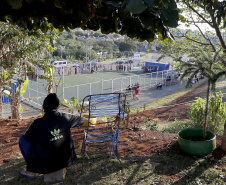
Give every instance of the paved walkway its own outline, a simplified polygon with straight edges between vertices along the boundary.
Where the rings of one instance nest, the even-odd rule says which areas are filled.
[[[186,84],[185,83],[181,84],[178,80],[176,83],[177,84],[167,85],[169,86],[164,86],[163,85],[162,90],[157,90],[157,88],[155,87],[150,87],[145,89],[141,89],[139,93],[139,100],[133,100],[131,96],[128,96],[127,99],[129,103],[130,101],[130,106],[131,110],[134,109],[136,109],[144,106],[144,104],[150,104],[150,103],[155,101],[163,97],[171,94],[175,92],[184,87],[185,87]]]
[[[163,97],[173,93],[182,88],[185,86],[185,83],[181,84],[178,80],[176,83],[176,84],[165,86],[162,87],[162,90],[157,90],[156,87],[151,87],[143,89],[140,90],[139,95],[139,100],[133,100],[131,95],[127,96],[127,100],[130,104],[130,109],[136,109],[144,106],[144,104],[149,104]],[[41,110],[22,103],[22,107],[24,108],[24,112],[22,114],[22,118],[29,118],[33,116],[38,116],[41,112]],[[3,106],[3,118],[8,118],[10,115],[11,117],[11,112],[10,105],[8,104]]]

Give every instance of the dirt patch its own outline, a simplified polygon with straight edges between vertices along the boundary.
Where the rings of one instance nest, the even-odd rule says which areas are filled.
[[[142,130],[141,127],[145,121],[149,117],[154,117],[162,121],[168,122],[173,121],[176,119],[181,120],[187,119],[187,113],[190,108],[191,104],[187,102],[193,101],[197,97],[201,97],[205,96],[206,88],[206,84],[203,84],[190,92],[178,98],[169,104],[164,107],[156,109],[148,110],[132,115],[130,119],[128,127],[121,127],[120,130],[121,131],[120,138],[122,144],[119,149],[120,149],[120,157],[127,157],[130,155],[135,157],[138,156],[148,156],[153,154],[166,153],[179,154],[181,152],[178,147],[176,134],[165,133],[152,131]],[[21,134],[25,132],[28,127],[32,122],[34,118],[29,118],[31,119],[16,120],[0,119],[0,165],[2,165],[14,158],[21,158],[22,156],[19,150],[18,141]],[[75,128],[72,129],[73,137],[75,142],[77,153],[80,153],[83,137],[83,133],[84,127],[79,128],[81,129]],[[219,155],[223,155],[220,150],[218,151],[212,153],[216,156]],[[217,138],[217,148],[221,143],[221,138]],[[137,129],[133,129],[135,123]]]

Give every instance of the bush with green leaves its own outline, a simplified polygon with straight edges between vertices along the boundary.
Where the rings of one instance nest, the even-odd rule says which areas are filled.
[[[221,91],[212,95],[209,102],[208,111],[208,120],[207,129],[212,131],[216,133],[217,134],[223,134],[224,122],[225,124],[226,118],[225,112],[226,110],[226,103],[221,99],[223,99],[223,95]],[[207,101],[201,98],[197,98],[195,102],[196,103],[193,103],[189,112],[188,111],[188,116],[194,123],[196,127],[201,128],[203,127],[204,119],[204,114],[206,102]]]
[[[202,128],[202,127],[204,123],[204,117],[206,102],[207,101],[203,99],[199,97],[197,98],[196,99],[195,103],[193,103],[187,116],[188,116],[188,118],[192,120],[194,123],[196,127],[201,128]]]
[[[177,133],[181,130],[185,129],[186,128],[190,128],[195,126],[194,122],[188,121],[183,121],[175,119],[176,120],[172,123],[168,125],[168,127],[163,130],[166,132],[173,133]]]
[[[148,130],[154,131],[158,131],[158,127],[159,127],[158,123],[154,121],[149,121],[145,123],[145,128]]]

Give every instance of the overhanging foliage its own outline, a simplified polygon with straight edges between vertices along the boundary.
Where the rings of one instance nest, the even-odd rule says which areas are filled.
[[[80,27],[86,30],[96,30],[101,29],[101,33],[110,33],[114,32],[117,33],[141,40],[145,40],[152,41],[158,34],[161,38],[165,38],[169,37],[168,32],[168,27],[177,27],[179,18],[178,13],[177,6],[174,0],[163,0],[161,1],[153,0],[77,0],[2,0],[0,7],[0,21],[6,21],[8,20],[12,23],[17,24],[23,27],[27,27],[29,29],[40,29],[44,32],[55,28],[60,31],[72,29]]]

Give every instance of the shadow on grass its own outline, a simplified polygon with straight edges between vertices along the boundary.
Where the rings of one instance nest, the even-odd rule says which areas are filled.
[[[186,184],[198,178],[202,178],[202,174],[220,162],[225,163],[226,159],[223,161],[223,155],[221,158],[212,161],[209,156],[190,156],[180,152],[176,152],[177,147],[176,144],[172,144],[167,150],[160,151],[156,154],[149,156],[147,156],[139,160],[136,160],[121,158],[121,163],[116,159],[109,159],[109,157],[105,155],[90,156],[90,159],[85,160],[84,174],[81,173],[82,163],[82,159],[78,155],[78,160],[75,165],[67,168],[66,178],[63,182],[53,183],[44,183],[43,176],[42,174],[36,179],[28,179],[19,175],[19,172],[25,167],[25,163],[23,159],[16,159],[11,161],[5,165],[0,167],[0,184],[8,185],[13,184],[22,185],[26,184],[27,185],[58,184],[73,185],[77,184],[81,185],[98,184],[102,185],[103,184],[156,184],[154,183],[163,184]]]

